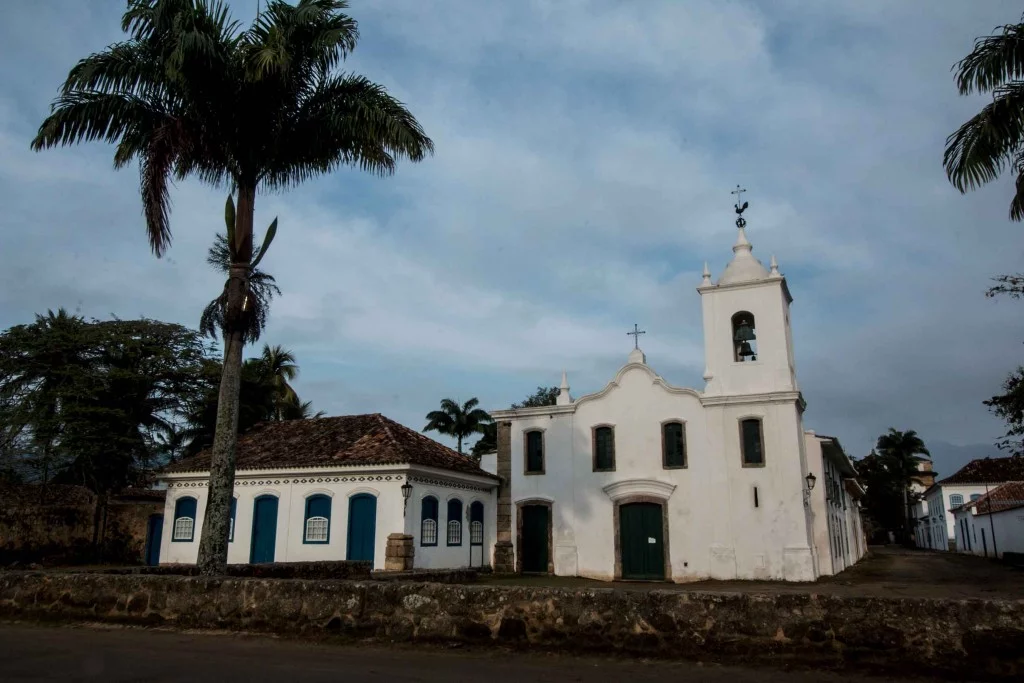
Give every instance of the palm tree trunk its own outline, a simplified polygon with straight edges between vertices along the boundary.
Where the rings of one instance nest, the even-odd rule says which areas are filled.
[[[462,442],[463,438],[461,434],[460,433],[457,437],[458,443],[458,451],[461,456],[462,453]]]
[[[230,514],[230,502],[233,495],[239,407],[240,380],[244,342],[243,333],[249,270],[252,254],[252,232],[255,188],[239,186],[234,243],[230,245],[234,258],[229,275],[227,313],[225,317],[225,353],[218,402],[217,418],[212,449],[208,496],[197,562],[201,575],[220,575],[226,572]]]
[[[903,500],[904,535],[903,542],[904,545],[908,545],[910,541],[910,512],[907,491],[907,485],[905,481],[902,488]]]

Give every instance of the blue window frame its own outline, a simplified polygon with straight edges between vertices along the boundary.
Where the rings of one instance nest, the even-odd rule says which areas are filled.
[[[325,495],[320,494],[311,496],[306,499],[304,525],[303,544],[325,544],[329,543],[331,504],[331,498]]]
[[[232,497],[230,506],[229,540],[228,538],[229,543],[234,541],[237,500],[238,498]]]
[[[462,546],[462,519],[463,505],[460,499],[453,499],[448,501],[447,508],[447,546]]]
[[[483,540],[484,507],[482,502],[476,501],[470,505],[470,542],[471,546],[483,546]]]
[[[177,500],[175,504],[174,521],[172,529],[172,542],[192,542],[194,539],[197,505],[196,499],[192,497],[182,497]]]
[[[438,530],[438,501],[436,497],[432,496],[427,496],[421,500],[421,523],[420,546],[437,546]]]
[[[964,502],[962,494],[952,494],[950,497],[950,507],[953,508],[961,506]]]

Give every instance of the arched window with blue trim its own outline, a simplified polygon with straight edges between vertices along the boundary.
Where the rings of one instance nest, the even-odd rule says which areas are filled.
[[[232,497],[230,505],[229,537],[228,541],[233,543],[235,530],[237,499],[236,497]]]
[[[470,544],[473,546],[483,546],[483,540],[484,504],[479,501],[474,501],[470,506]]]
[[[303,543],[309,544],[325,544],[329,542],[329,538],[331,507],[331,498],[325,495],[317,494],[306,499]]]
[[[421,502],[421,523],[420,546],[437,546],[438,521],[438,501],[436,497],[432,496],[425,496]]]
[[[450,499],[447,505],[447,546],[458,546],[462,545],[462,519],[463,505],[460,499]]]
[[[183,497],[176,500],[175,507],[174,520],[172,538],[172,542],[192,542],[194,538],[194,534],[197,506],[197,502],[195,498],[191,497]]]

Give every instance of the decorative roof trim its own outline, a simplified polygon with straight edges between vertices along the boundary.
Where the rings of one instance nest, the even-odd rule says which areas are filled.
[[[733,405],[763,403],[785,403],[798,402],[802,399],[800,391],[787,391],[783,392],[775,392],[740,395],[703,396],[701,399],[702,404],[706,406],[711,405]]]
[[[788,304],[794,302],[784,275],[781,278],[773,277],[757,280],[753,280],[731,283],[701,285],[695,289],[702,295],[708,292],[726,289],[736,289],[751,288],[769,285],[781,284],[782,289]]]
[[[665,500],[669,498],[677,487],[673,484],[652,479],[643,479],[639,478],[615,482],[601,488],[613,502],[630,496],[644,495]]]
[[[490,411],[490,415],[497,420],[505,420],[518,418],[552,416],[558,414],[571,414],[575,411],[574,404],[560,405],[542,406],[514,409],[513,408],[501,410]]]
[[[582,396],[575,401],[573,406],[577,406],[586,402],[600,399],[619,386],[624,375],[631,370],[638,369],[647,373],[653,384],[661,387],[669,393],[680,395],[688,395],[702,400],[702,394],[690,388],[676,387],[669,384],[649,366],[644,363],[633,362],[622,366],[611,381],[603,388],[596,392]]]

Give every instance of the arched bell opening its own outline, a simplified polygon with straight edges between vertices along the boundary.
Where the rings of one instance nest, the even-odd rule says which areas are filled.
[[[754,316],[745,310],[732,315],[732,334],[735,362],[742,362],[757,361],[756,329]]]

